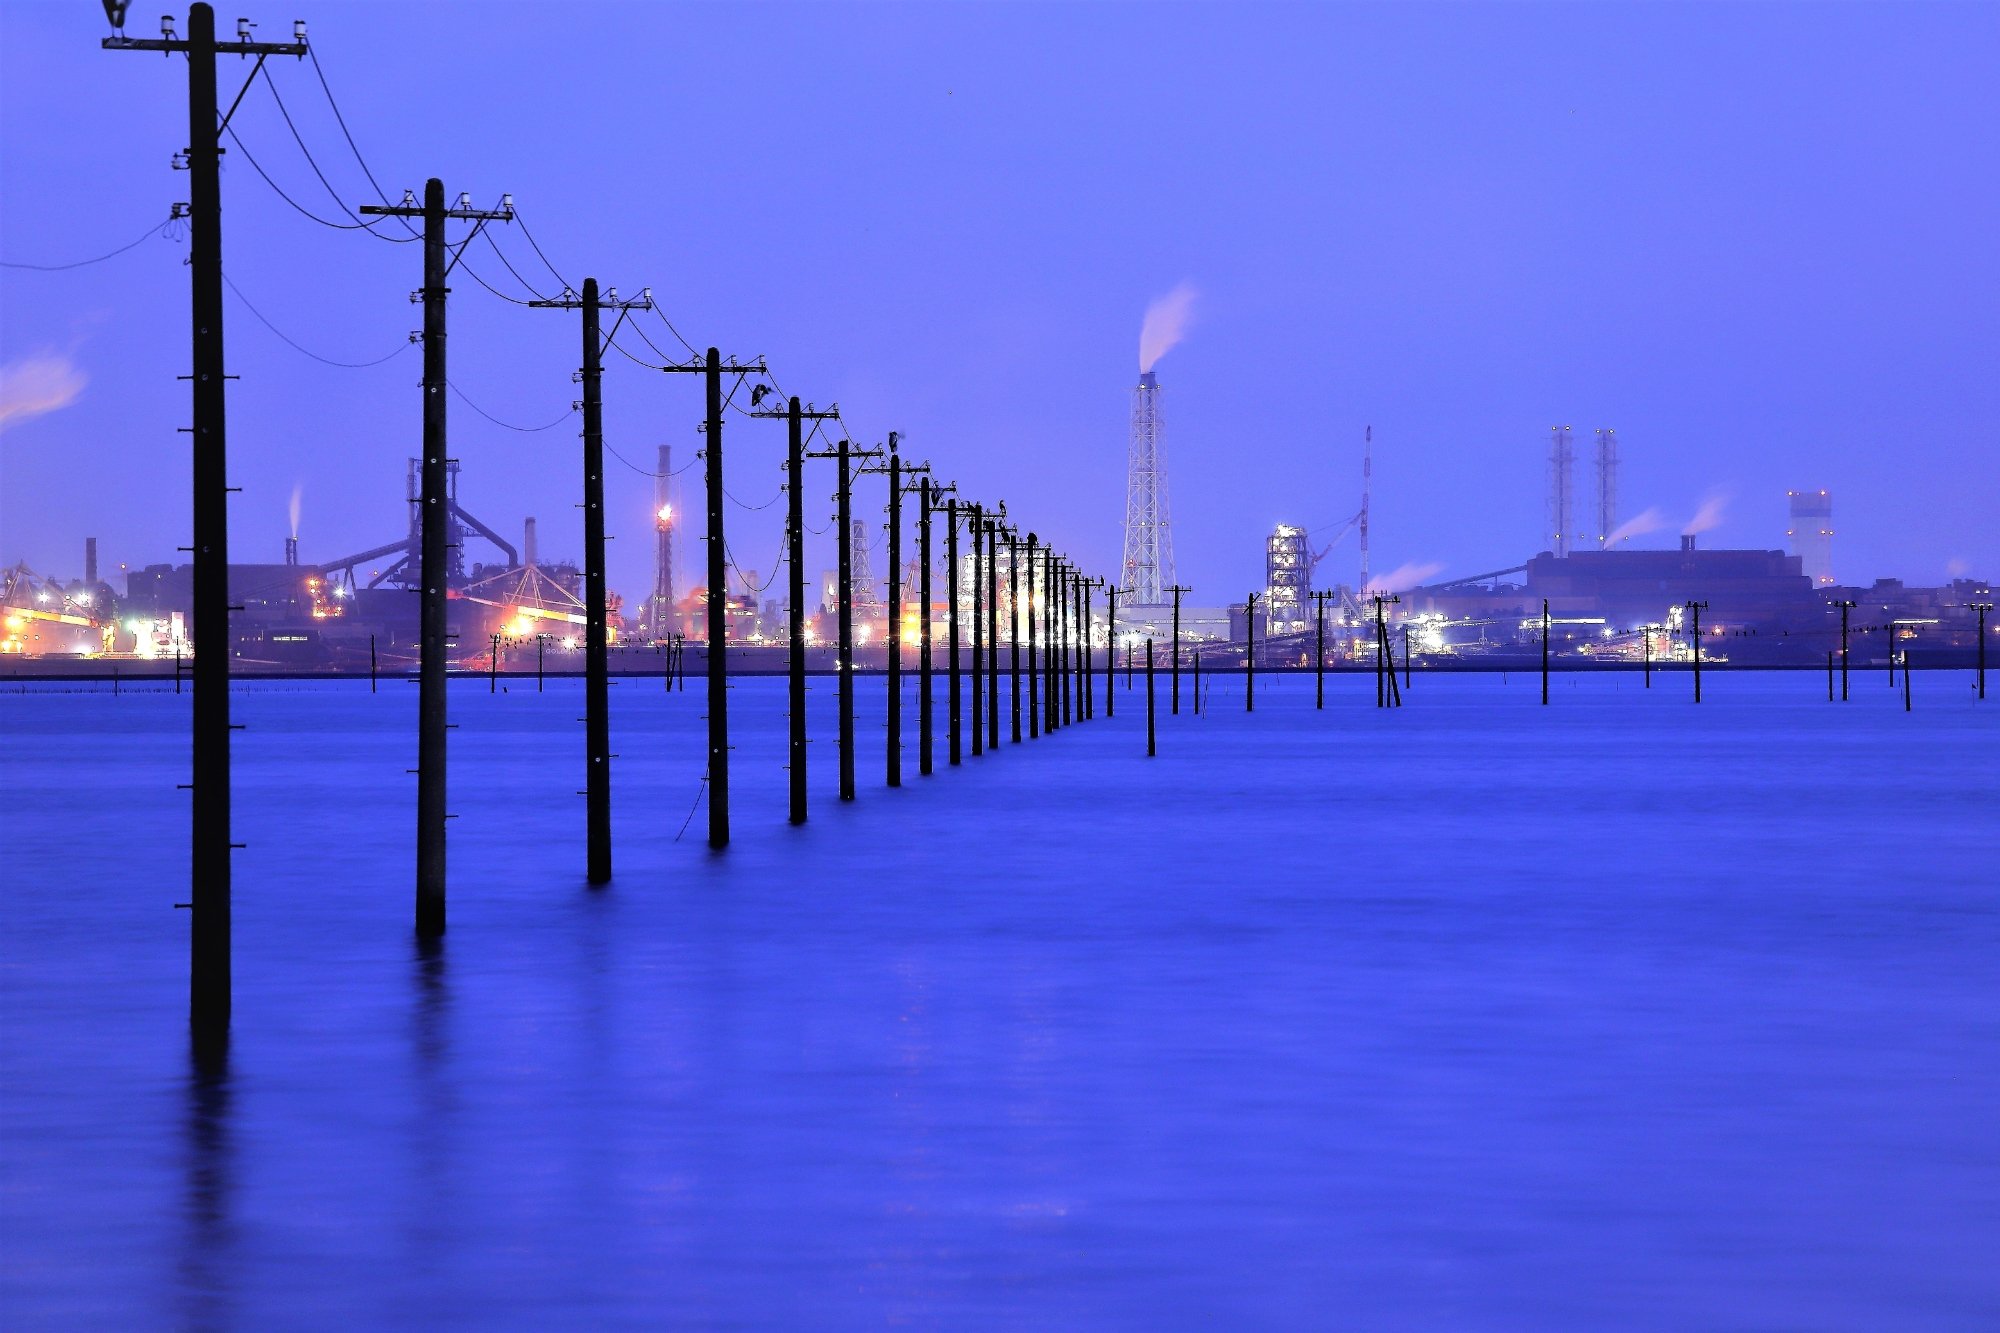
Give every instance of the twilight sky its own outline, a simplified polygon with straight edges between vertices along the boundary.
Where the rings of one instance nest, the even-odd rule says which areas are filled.
[[[787,391],[842,407],[860,439],[906,431],[908,455],[1012,513],[1099,572],[1116,572],[1139,324],[1147,303],[1186,282],[1197,291],[1188,336],[1160,362],[1180,577],[1200,605],[1235,600],[1262,581],[1262,539],[1277,520],[1332,533],[1358,505],[1361,431],[1375,428],[1375,570],[1411,563],[1465,574],[1514,564],[1541,547],[1547,427],[1574,426],[1584,486],[1592,428],[1615,426],[1624,445],[1623,514],[1657,508],[1670,526],[1637,542],[1661,545],[1712,496],[1725,499],[1710,545],[1782,546],[1787,487],[1831,488],[1842,580],[2000,575],[2000,114],[2000,5],[652,5],[242,2],[263,38],[281,41],[301,16],[357,143],[392,196],[434,174],[485,204],[507,191],[562,276],[653,292],[690,341],[768,360]],[[318,355],[376,367],[337,369],[301,356],[229,296],[234,557],[277,561],[296,487],[309,562],[393,540],[403,529],[403,460],[418,447],[417,252],[300,217],[232,150],[224,174],[226,272],[270,322]],[[170,560],[187,538],[185,245],[152,240],[108,262],[59,273],[0,270],[0,562],[72,577],[93,534],[108,566]],[[184,63],[97,48],[107,25],[92,0],[0,5],[0,259],[63,264],[122,246],[186,195]],[[578,316],[520,308],[454,280],[451,379],[492,416],[541,426],[577,396]],[[533,434],[502,430],[452,402],[465,504],[505,534],[536,514],[546,558],[579,554],[577,422]],[[662,442],[692,462],[700,385],[608,354],[606,441],[643,468]],[[270,70],[314,158],[350,206],[373,199],[307,62]],[[252,154],[301,205],[344,222],[260,83],[232,122]],[[610,463],[611,585],[634,600],[648,589],[651,479]],[[730,418],[729,489],[748,506],[777,495],[783,427]],[[783,514],[779,504],[729,515],[737,561],[770,576]],[[496,239],[522,276],[555,285],[516,227]],[[500,290],[525,294],[482,241],[466,263]],[[831,465],[808,477],[808,523],[830,511]],[[1319,581],[1353,580],[1351,535]],[[129,31],[154,36],[160,8],[133,6]],[[250,68],[225,62],[225,99]],[[701,556],[682,543],[683,590]],[[856,513],[880,514],[878,479]],[[699,470],[679,482],[698,512]]]

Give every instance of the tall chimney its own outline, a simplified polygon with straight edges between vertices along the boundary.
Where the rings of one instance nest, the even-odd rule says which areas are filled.
[[[1686,552],[1693,552],[1696,548],[1696,538],[1695,534],[1690,533],[1681,535],[1681,551]]]
[[[284,564],[289,567],[296,567],[298,563],[298,537],[286,537],[284,548]]]
[[[535,518],[531,516],[524,520],[524,536],[522,554],[525,567],[532,568],[538,567],[538,550]]]
[[[87,588],[93,592],[98,584],[97,538],[87,537],[85,543],[85,562],[84,581]]]

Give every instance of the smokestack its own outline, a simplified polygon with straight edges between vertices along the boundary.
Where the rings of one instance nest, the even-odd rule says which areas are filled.
[[[1692,533],[1682,534],[1680,548],[1682,552],[1692,552],[1696,550],[1696,535]]]
[[[298,539],[295,535],[285,539],[284,548],[284,564],[289,567],[294,567],[298,565]]]
[[[524,520],[522,555],[525,568],[538,568],[538,551],[536,519],[531,516]]]
[[[85,543],[85,565],[84,580],[87,588],[94,592],[98,582],[97,538],[87,537]]]

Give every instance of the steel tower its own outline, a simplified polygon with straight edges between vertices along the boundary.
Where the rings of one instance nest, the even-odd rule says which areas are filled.
[[[1606,547],[1610,535],[1616,528],[1618,451],[1615,430],[1611,428],[1597,428],[1596,433],[1596,473],[1597,545],[1601,549]]]
[[[1559,558],[1566,557],[1570,550],[1570,537],[1573,509],[1573,480],[1574,456],[1569,426],[1551,427],[1549,458],[1549,532],[1552,553]]]
[[[1128,482],[1123,551],[1123,584],[1134,606],[1158,606],[1166,603],[1165,589],[1176,584],[1171,533],[1171,524],[1163,445],[1163,424],[1156,373],[1149,370],[1141,373],[1134,395],[1128,458]]]
[[[661,444],[658,448],[658,469],[655,480],[655,582],[646,610],[647,632],[655,639],[666,638],[674,619],[673,528],[675,516],[670,497],[671,447]]]

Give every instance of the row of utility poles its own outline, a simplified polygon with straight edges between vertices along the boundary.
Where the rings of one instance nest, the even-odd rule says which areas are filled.
[[[164,19],[161,39],[130,39],[122,30],[124,5],[107,5],[115,30],[105,49],[184,54],[189,73],[188,205],[192,313],[193,632],[209,650],[195,655],[191,843],[190,1021],[199,1036],[225,1034],[231,1010],[231,806],[228,633],[227,475],[219,140],[229,121],[217,102],[217,56],[255,57],[254,80],[268,57],[307,55],[303,23],[289,43],[255,42],[244,19],[235,41],[217,41],[212,7],[195,3],[184,39]],[[1030,737],[1092,715],[1089,591],[1105,585],[1007,521],[1005,505],[968,504],[900,456],[894,434],[887,451],[856,449],[843,428],[829,456],[837,460],[841,573],[839,617],[841,798],[854,800],[853,589],[847,542],[854,464],[888,476],[891,578],[888,782],[901,785],[901,550],[904,500],[916,496],[921,566],[920,773],[933,772],[931,577],[934,519],[945,518],[948,559],[949,763],[963,758],[958,544],[961,529],[973,539],[972,575],[985,616],[973,626],[973,753],[998,747],[998,557],[1004,543],[1011,591],[1010,678],[1014,740],[1020,740],[1022,620],[1027,619]],[[359,213],[401,222],[422,241],[423,370],[419,520],[419,693],[415,924],[419,939],[434,940],[445,931],[447,914],[449,570],[447,309],[451,271],[481,228],[514,220],[509,197],[496,209],[475,208],[466,194],[448,206],[443,182],[433,178],[418,198],[361,207]],[[649,292],[625,301],[590,277],[580,289],[525,304],[579,312],[581,323],[582,507],[584,511],[586,875],[592,885],[612,878],[611,775],[601,357],[631,312],[652,309]],[[705,355],[657,369],[703,376],[707,535],[707,791],[710,847],[729,843],[728,586],[723,447],[724,380],[767,373],[761,362],[739,363],[710,348]],[[792,398],[781,413],[789,425],[787,550],[792,576],[789,767],[792,823],[805,821],[803,466],[805,422],[839,421]],[[452,221],[471,225],[455,247],[445,234]],[[1025,564],[1030,598],[1018,596]]]

